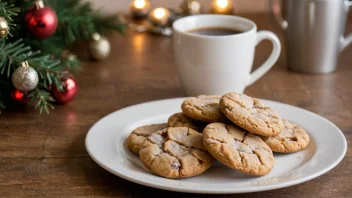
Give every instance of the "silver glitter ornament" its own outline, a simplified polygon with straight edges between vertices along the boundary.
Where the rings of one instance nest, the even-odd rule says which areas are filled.
[[[36,70],[29,66],[27,61],[21,63],[21,67],[17,68],[13,74],[12,75],[12,82],[14,87],[19,90],[24,92],[29,91],[30,91],[36,88],[39,80],[38,74],[36,71]]]
[[[99,33],[94,33],[92,36],[93,40],[90,42],[89,47],[90,53],[92,57],[96,60],[102,60],[108,57],[111,51],[111,46],[109,40],[105,37],[98,34]]]

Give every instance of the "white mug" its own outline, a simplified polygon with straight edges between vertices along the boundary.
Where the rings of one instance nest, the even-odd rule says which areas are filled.
[[[265,74],[274,64],[280,55],[281,47],[279,39],[274,33],[267,31],[258,31],[255,23],[248,19],[236,16],[220,15],[196,15],[186,17],[176,20],[173,24],[173,38],[174,54],[178,72],[181,82],[187,95],[194,96],[204,94],[222,95],[229,92],[238,92],[242,93],[246,87],[252,84]],[[269,39],[273,44],[273,49],[268,59],[257,69],[251,73],[256,44],[265,39]],[[200,28],[224,28],[237,30],[241,33],[228,35],[202,35],[190,32],[188,31]]]

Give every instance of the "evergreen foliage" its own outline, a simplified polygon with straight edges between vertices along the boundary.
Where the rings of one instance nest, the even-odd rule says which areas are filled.
[[[26,26],[23,15],[33,6],[34,1],[14,0],[0,0],[0,16],[6,19],[9,25],[9,34],[0,40],[0,110],[5,108],[11,104],[10,93],[14,88],[11,82],[12,73],[19,67],[21,62],[28,61],[29,65],[35,69],[39,76],[39,83],[37,88],[25,94],[29,99],[31,104],[41,112],[48,112],[55,107],[53,105],[54,99],[50,93],[50,87],[54,85],[62,90],[61,80],[71,72],[79,67],[79,60],[68,51],[73,44],[82,40],[89,41],[93,33],[98,33],[103,35],[110,31],[124,32],[126,25],[119,21],[117,15],[106,16],[98,11],[93,10],[92,5],[88,2],[84,2],[81,0],[50,0],[44,1],[46,6],[51,7],[57,14],[59,23],[55,34],[48,38],[44,39],[37,38],[26,30]]]

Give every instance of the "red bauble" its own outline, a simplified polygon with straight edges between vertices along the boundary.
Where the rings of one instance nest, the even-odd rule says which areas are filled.
[[[35,4],[35,7],[27,11],[25,15],[25,22],[26,20],[28,30],[34,35],[39,38],[46,38],[54,34],[57,28],[58,24],[58,19],[56,13],[52,9],[48,7],[44,7],[43,2],[39,1],[35,1],[40,4]]]
[[[10,96],[13,102],[17,103],[15,104],[25,105],[27,104],[29,99],[28,98],[24,93],[16,89],[15,88],[12,92],[11,90]]]
[[[78,90],[78,87],[76,81],[73,77],[69,77],[67,78],[62,80],[62,84],[64,88],[62,92],[55,86],[52,87],[52,94],[57,102],[61,103],[62,104],[68,103],[70,101],[74,98]]]

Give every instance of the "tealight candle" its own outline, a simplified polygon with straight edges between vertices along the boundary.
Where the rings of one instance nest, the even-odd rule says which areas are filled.
[[[141,18],[146,17],[151,9],[151,6],[149,1],[147,0],[134,0],[131,5],[130,8],[132,16],[136,18]]]
[[[233,5],[231,0],[213,0],[212,5],[211,3],[210,13],[217,14],[233,14]]]
[[[201,3],[197,0],[185,0],[180,4],[180,8],[183,15],[194,15],[201,14],[202,12],[202,7]]]
[[[167,26],[168,25],[171,14],[169,10],[164,8],[155,8],[157,9],[153,9],[149,14],[148,18],[151,23],[156,26],[159,27]]]

